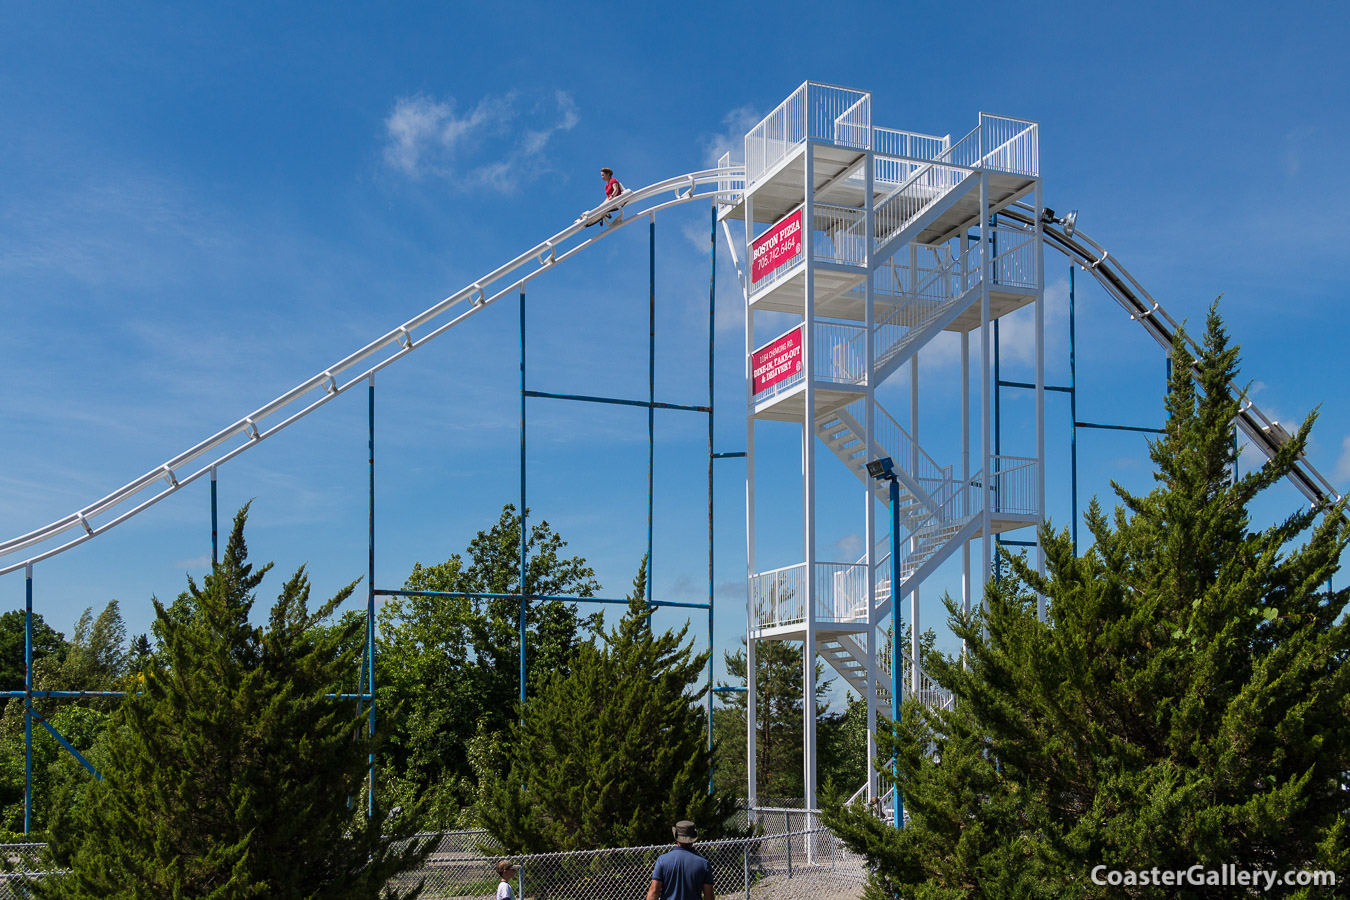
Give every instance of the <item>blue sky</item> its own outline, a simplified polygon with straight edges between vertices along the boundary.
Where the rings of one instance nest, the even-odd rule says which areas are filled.
[[[157,4],[6,3],[0,19],[0,525],[7,538],[72,512],[211,434],[565,225],[600,198],[600,164],[634,187],[703,167],[806,78],[873,90],[878,125],[960,136],[985,111],[1039,120],[1047,203],[1080,210],[1080,227],[1113,251],[1174,316],[1198,323],[1217,294],[1261,406],[1284,423],[1322,408],[1310,458],[1339,487],[1350,483],[1350,400],[1345,395],[1350,254],[1346,37],[1350,13],[1331,3],[1275,10],[1266,4],[963,5],[961,15],[883,4],[686,4],[671,6],[506,3],[373,6],[243,4],[224,10]],[[518,496],[516,313],[512,303],[491,309],[382,375],[379,394],[379,586],[400,585],[414,561],[443,561]],[[365,411],[363,395],[346,397],[223,469],[220,492],[225,511],[254,498],[251,547],[285,571],[307,561],[322,592],[365,574]],[[644,412],[531,401],[530,504],[594,564],[608,594],[625,593],[645,545],[646,441]],[[642,397],[646,385],[646,232],[631,228],[530,287],[531,388]],[[67,633],[82,608],[119,598],[133,632],[149,626],[149,596],[173,597],[209,554],[208,493],[199,483],[110,534],[36,568],[35,608]],[[707,208],[699,205],[658,219],[658,397],[675,403],[706,403]],[[1078,292],[1080,419],[1148,424],[1160,421],[1164,362],[1140,329],[1081,275]],[[703,419],[677,412],[657,416],[656,594],[691,601],[705,593]],[[744,632],[743,467],[720,462],[717,497],[718,655]],[[717,450],[743,448],[740,297],[719,245]],[[1081,495],[1108,494],[1108,477],[1143,490],[1150,481],[1141,437],[1080,434]],[[1049,380],[1067,378],[1067,261],[1048,253]],[[1050,398],[1050,514],[1068,522],[1066,402]],[[927,358],[919,378],[935,422],[952,399],[950,346]],[[799,559],[790,529],[764,528],[758,550],[763,568]],[[1029,377],[1024,326],[1009,324],[1007,378]],[[821,530],[842,557],[856,547],[858,523],[832,515]],[[793,481],[794,453],[762,461],[760,491]],[[1009,441],[1024,440],[1029,401],[1006,398]],[[22,576],[0,577],[0,607],[22,605]],[[1271,518],[1300,498],[1290,490],[1270,500]],[[924,624],[938,624],[936,591],[926,592]]]

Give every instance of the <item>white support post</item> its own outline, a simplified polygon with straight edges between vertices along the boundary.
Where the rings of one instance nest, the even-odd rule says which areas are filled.
[[[880,672],[877,665],[876,548],[875,482],[869,478],[863,484],[867,584],[866,681],[866,748],[867,798],[870,805],[878,795],[878,780],[875,762],[878,751],[876,738],[877,698]],[[864,313],[865,369],[866,375],[865,400],[864,444],[867,462],[877,457],[875,438],[875,397],[876,391],[875,352],[874,235],[874,153],[869,149],[864,160],[864,204],[865,248]]]
[[[962,331],[961,336],[961,468],[962,497],[968,497],[968,486],[970,479],[970,388],[969,384],[970,362],[970,343],[968,331]],[[970,611],[971,580],[970,541],[966,540],[962,546],[962,610],[966,613]],[[966,238],[963,233],[960,238],[960,247],[964,249]],[[963,641],[962,655],[963,663],[966,657],[966,649]],[[963,498],[962,509],[964,514],[969,514]]]
[[[979,246],[981,265],[981,355],[980,378],[981,414],[981,529],[982,533],[981,572],[981,607],[990,578],[992,542],[991,487],[994,461],[991,454],[991,329],[990,284],[992,269],[989,249],[990,245],[989,181],[987,171],[982,170],[980,175]]]
[[[1035,306],[1035,411],[1037,474],[1037,509],[1039,521],[1043,522],[1045,518],[1045,473],[1046,469],[1045,440],[1045,350],[1044,345],[1045,323],[1045,291],[1042,211],[1043,205],[1043,183],[1038,177],[1034,194],[1035,250],[1034,254],[1035,280],[1037,290]],[[1045,570],[1045,554],[1041,539],[1039,522],[1035,534],[1037,572],[1044,575]],[[1037,607],[1039,620],[1044,622],[1046,618],[1046,597],[1038,592]]]
[[[916,349],[910,359],[910,438],[911,450],[908,465],[911,476],[918,478],[919,458],[919,353]],[[916,585],[910,593],[911,661],[911,696],[919,696],[920,684],[919,642],[920,630],[920,588]],[[911,285],[917,285],[917,247],[911,243]],[[918,552],[918,537],[911,537],[911,552]]]
[[[816,563],[814,449],[815,355],[814,314],[814,154],[812,140],[804,143],[805,163],[805,197],[803,219],[803,252],[805,283],[803,350],[805,379],[802,430],[803,499],[805,558],[805,619],[803,688],[804,694],[804,797],[806,810],[816,809],[816,771],[815,661],[816,655]]]
[[[747,585],[753,584],[755,569],[755,424],[752,370],[752,358],[754,347],[754,314],[749,302],[752,287],[751,276],[751,253],[754,235],[753,196],[748,192],[748,183],[745,198],[745,248],[746,270],[742,285],[746,304],[745,321],[746,456],[746,535]],[[747,596],[746,686],[747,690],[746,716],[747,720],[747,797],[750,808],[750,821],[755,821],[754,809],[757,805],[757,704],[755,614],[749,590]]]

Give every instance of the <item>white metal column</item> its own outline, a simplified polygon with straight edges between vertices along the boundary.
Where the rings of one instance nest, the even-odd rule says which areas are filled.
[[[865,647],[866,657],[866,746],[867,798],[870,804],[878,795],[878,780],[875,762],[878,752],[876,732],[879,673],[877,661],[876,569],[875,548],[877,543],[874,482],[865,478],[863,485],[865,520],[867,627]],[[865,402],[864,443],[867,462],[878,456],[875,441],[875,402],[876,386],[874,330],[875,326],[874,251],[874,153],[869,148],[864,163],[864,222],[866,239],[864,257],[866,272],[864,283],[864,327],[866,383],[865,388]]]
[[[816,656],[816,585],[814,406],[815,385],[814,320],[814,143],[809,140],[804,142],[805,164],[805,198],[803,212],[803,261],[805,273],[803,348],[805,380],[802,431],[803,497],[805,557],[805,635],[803,644],[804,738],[804,797],[806,810],[815,809],[817,789],[816,770],[815,660]]]
[[[1037,511],[1042,522],[1045,517],[1045,354],[1044,349],[1045,291],[1042,211],[1043,197],[1043,183],[1038,176],[1034,193],[1034,262],[1037,291],[1035,303],[1035,413],[1037,473]],[[1041,539],[1041,530],[1038,524],[1035,530],[1037,572],[1045,573],[1045,554]],[[1046,621],[1046,597],[1038,592],[1037,608],[1039,620]]]
[[[746,309],[745,328],[746,450],[746,507],[747,587],[753,584],[755,569],[755,425],[752,363],[754,347],[753,311],[749,301],[752,288],[754,222],[752,197],[747,183],[745,198],[745,249],[746,269],[743,285]],[[757,804],[757,704],[755,623],[752,595],[748,588],[747,597],[746,682],[747,692],[746,712],[747,724],[747,794],[751,822],[755,819],[754,809]]]
[[[992,538],[991,487],[994,461],[991,454],[991,331],[990,284],[992,273],[992,262],[990,257],[989,208],[989,183],[987,170],[980,172],[979,247],[981,266],[981,357],[980,380],[981,402],[981,529],[982,533],[981,574],[981,605],[990,579]]]

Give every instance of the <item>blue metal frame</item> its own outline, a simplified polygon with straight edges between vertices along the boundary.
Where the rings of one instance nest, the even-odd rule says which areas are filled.
[[[1077,419],[1075,290],[1075,266],[1069,266],[1069,384],[1065,386],[1045,385],[1045,391],[1068,393],[1070,406],[1070,473],[1072,516],[1071,521],[1071,535],[1075,556],[1078,552],[1078,497],[1077,428],[1156,434],[1164,434],[1164,429],[1152,427],[1086,422]],[[994,397],[994,456],[1000,455],[1001,425],[999,414],[999,398],[1001,388],[1035,389],[1035,384],[1000,379],[999,370],[999,322],[995,319],[993,331],[994,373],[995,386]],[[1009,540],[995,534],[995,547],[1010,546],[1035,547],[1036,542]],[[997,582],[1001,573],[1001,560],[996,556],[994,563],[994,577]],[[1171,362],[1170,355],[1166,360],[1166,378],[1170,384]]]
[[[627,605],[629,599],[543,595],[528,593],[527,432],[526,402],[528,398],[574,401],[646,408],[648,421],[647,598],[652,607],[708,610],[708,750],[713,749],[714,694],[739,689],[714,687],[715,566],[714,551],[714,460],[746,458],[744,451],[716,452],[714,446],[715,333],[716,323],[716,204],[710,207],[708,398],[706,406],[656,401],[655,397],[656,228],[654,215],[650,218],[648,239],[649,261],[648,398],[644,400],[527,390],[526,384],[526,297],[523,288],[519,295],[520,387],[520,536],[519,593],[413,591],[377,588],[375,580],[375,388],[373,373],[368,384],[368,558],[366,612],[363,659],[356,692],[326,694],[329,699],[358,701],[358,717],[365,713],[368,736],[375,734],[375,702],[376,598],[383,596],[458,596],[486,599],[519,599],[520,702],[526,702],[527,655],[526,624],[528,603],[556,601]],[[655,411],[659,409],[699,413],[707,416],[708,595],[706,603],[653,600],[654,474]],[[99,777],[98,770],[33,707],[34,699],[122,698],[125,691],[37,691],[33,685],[33,580],[31,564],[26,567],[25,682],[23,691],[0,692],[0,696],[24,699],[25,709],[25,772],[24,831],[31,832],[33,817],[32,803],[33,723],[37,721],[90,772]],[[215,466],[210,471],[210,520],[212,564],[219,565],[218,477]],[[367,815],[374,815],[375,761],[373,752],[368,757]]]

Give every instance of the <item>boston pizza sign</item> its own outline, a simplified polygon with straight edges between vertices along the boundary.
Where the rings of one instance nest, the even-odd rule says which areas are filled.
[[[802,212],[800,209],[776,223],[772,228],[753,242],[752,249],[752,283],[758,282],[766,275],[795,258],[802,252]]]

